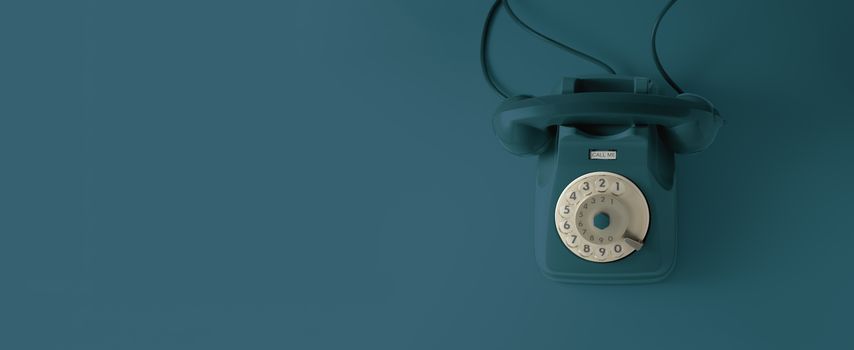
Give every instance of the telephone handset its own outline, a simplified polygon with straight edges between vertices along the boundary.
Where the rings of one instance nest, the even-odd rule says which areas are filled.
[[[504,147],[517,155],[538,155],[538,176],[535,209],[535,237],[537,261],[546,275],[562,282],[599,283],[632,283],[657,281],[667,276],[675,263],[676,241],[676,198],[674,153],[700,152],[711,144],[723,122],[717,110],[706,100],[696,95],[668,96],[660,94],[651,80],[639,77],[608,76],[563,79],[556,94],[538,97],[513,97],[504,102],[494,114],[493,129]]]
[[[520,155],[541,153],[554,135],[549,128],[561,125],[655,125],[661,127],[666,144],[676,153],[691,153],[703,150],[711,144],[722,121],[717,111],[708,100],[693,94],[685,94],[675,97],[659,95],[650,79],[638,77],[606,76],[591,78],[564,78],[560,86],[560,94],[539,97],[517,96],[506,100],[499,108],[493,121],[494,130],[507,151]]]

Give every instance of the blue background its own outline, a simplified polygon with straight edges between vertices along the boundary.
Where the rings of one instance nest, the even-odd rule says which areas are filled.
[[[375,349],[504,348],[811,348],[854,345],[851,205],[854,139],[852,5],[836,1],[684,1],[677,4],[662,24],[659,42],[663,62],[682,87],[713,99],[728,122],[709,151],[678,158],[680,251],[676,270],[664,283],[634,286],[560,285],[541,277],[534,259],[532,232],[535,158],[517,158],[504,151],[490,130],[490,116],[499,101],[483,82],[477,58],[480,29],[490,1],[5,1],[0,4],[0,280],[0,349],[249,349],[370,348]],[[541,30],[606,60],[621,73],[657,77],[649,52],[649,30],[664,1],[531,1],[514,1],[518,14]],[[501,13],[495,29],[494,64],[500,79],[520,92],[545,93],[564,75],[599,73],[596,68],[548,46],[518,29]]]

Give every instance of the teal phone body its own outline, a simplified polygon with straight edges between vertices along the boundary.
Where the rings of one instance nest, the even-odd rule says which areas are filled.
[[[707,100],[694,95],[674,97],[660,95],[648,78],[609,76],[589,78],[568,78],[563,80],[556,95],[512,98],[500,107],[493,121],[496,133],[509,151],[518,154],[532,154],[538,157],[533,232],[537,262],[545,276],[560,282],[617,284],[655,282],[666,278],[676,265],[677,235],[675,153],[697,152],[709,146],[723,122],[717,111]]]

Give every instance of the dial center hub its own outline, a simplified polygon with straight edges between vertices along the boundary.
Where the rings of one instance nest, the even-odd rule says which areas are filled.
[[[600,230],[604,230],[605,229],[609,226],[610,222],[610,217],[608,214],[604,212],[599,212],[601,213],[596,214],[593,219],[593,223],[596,228]]]

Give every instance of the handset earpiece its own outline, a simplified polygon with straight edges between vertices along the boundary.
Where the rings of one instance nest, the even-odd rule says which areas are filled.
[[[707,99],[699,95],[691,93],[683,93],[676,96],[677,99],[681,99],[704,105],[708,108],[704,110],[705,117],[695,119],[669,127],[664,128],[663,138],[670,148],[676,153],[694,153],[704,150],[709,147],[714,140],[719,129],[724,123],[713,103]]]
[[[498,108],[493,119],[493,129],[502,144],[509,152],[519,156],[526,155],[538,154],[546,149],[553,137],[553,134],[544,129],[518,122],[519,118],[512,118],[506,117],[502,118],[496,117],[503,114],[507,111],[512,111],[521,102],[535,97],[528,95],[517,95],[509,98],[502,102]]]

